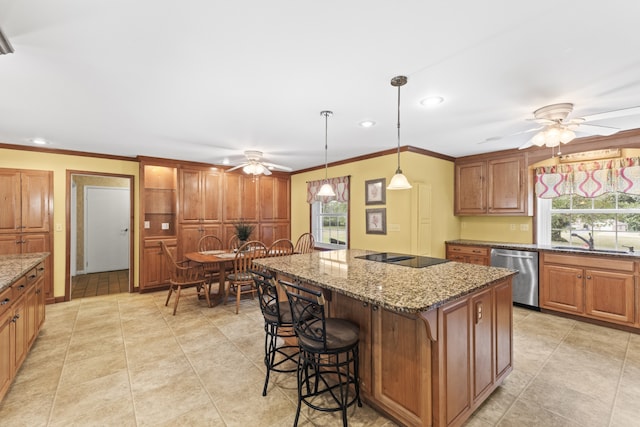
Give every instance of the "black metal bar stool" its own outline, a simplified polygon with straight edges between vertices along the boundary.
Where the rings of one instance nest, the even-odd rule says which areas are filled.
[[[265,354],[264,361],[267,371],[262,395],[266,396],[271,371],[278,372],[297,372],[298,345],[285,344],[279,345],[278,340],[288,339],[295,340],[295,335],[290,308],[288,301],[279,301],[277,285],[273,277],[268,272],[249,270],[253,275],[254,281],[257,289],[260,306],[264,319],[265,339]]]
[[[298,402],[294,426],[297,426],[302,403],[318,411],[331,412],[342,411],[343,426],[347,426],[347,409],[355,403],[362,407],[359,390],[358,354],[359,334],[359,326],[345,319],[326,317],[324,308],[325,302],[322,292],[305,288],[288,282],[278,281],[284,287],[290,304],[294,327],[300,349],[297,374],[298,394]],[[351,387],[355,392],[350,396]]]

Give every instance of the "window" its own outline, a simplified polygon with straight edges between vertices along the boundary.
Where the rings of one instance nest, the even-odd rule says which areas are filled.
[[[330,201],[326,202],[320,201],[314,201],[311,205],[311,227],[315,242],[316,247],[331,249],[344,249],[348,247],[348,213],[349,209],[348,202]]]
[[[588,198],[575,194],[568,194],[551,199],[537,199],[538,235],[538,243],[556,246],[566,246],[587,247],[590,235],[593,237],[594,247],[598,249],[614,249],[623,250],[627,247],[632,246],[640,249],[640,195],[612,192],[593,198]]]

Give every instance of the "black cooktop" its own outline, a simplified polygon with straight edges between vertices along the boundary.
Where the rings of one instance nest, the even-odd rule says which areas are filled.
[[[354,257],[367,260],[417,268],[422,268],[448,262],[450,260],[437,258],[404,254],[383,252],[385,253],[376,253],[359,256]]]

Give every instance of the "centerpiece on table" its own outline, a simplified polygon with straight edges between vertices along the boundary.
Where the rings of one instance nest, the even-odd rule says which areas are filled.
[[[247,223],[244,219],[241,219],[234,224],[234,225],[239,242],[239,247],[248,241],[255,228],[255,225]]]

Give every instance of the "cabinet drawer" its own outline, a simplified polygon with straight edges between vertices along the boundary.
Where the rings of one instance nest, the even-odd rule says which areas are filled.
[[[489,247],[483,247],[460,245],[448,245],[447,250],[453,254],[471,255],[480,256],[489,256]]]
[[[0,292],[0,315],[7,311],[12,304],[14,299],[12,295],[12,287],[9,287]]]
[[[18,280],[11,286],[12,290],[12,297],[14,301],[18,300],[21,296],[25,294],[27,289],[27,281],[26,276],[23,276]]]

